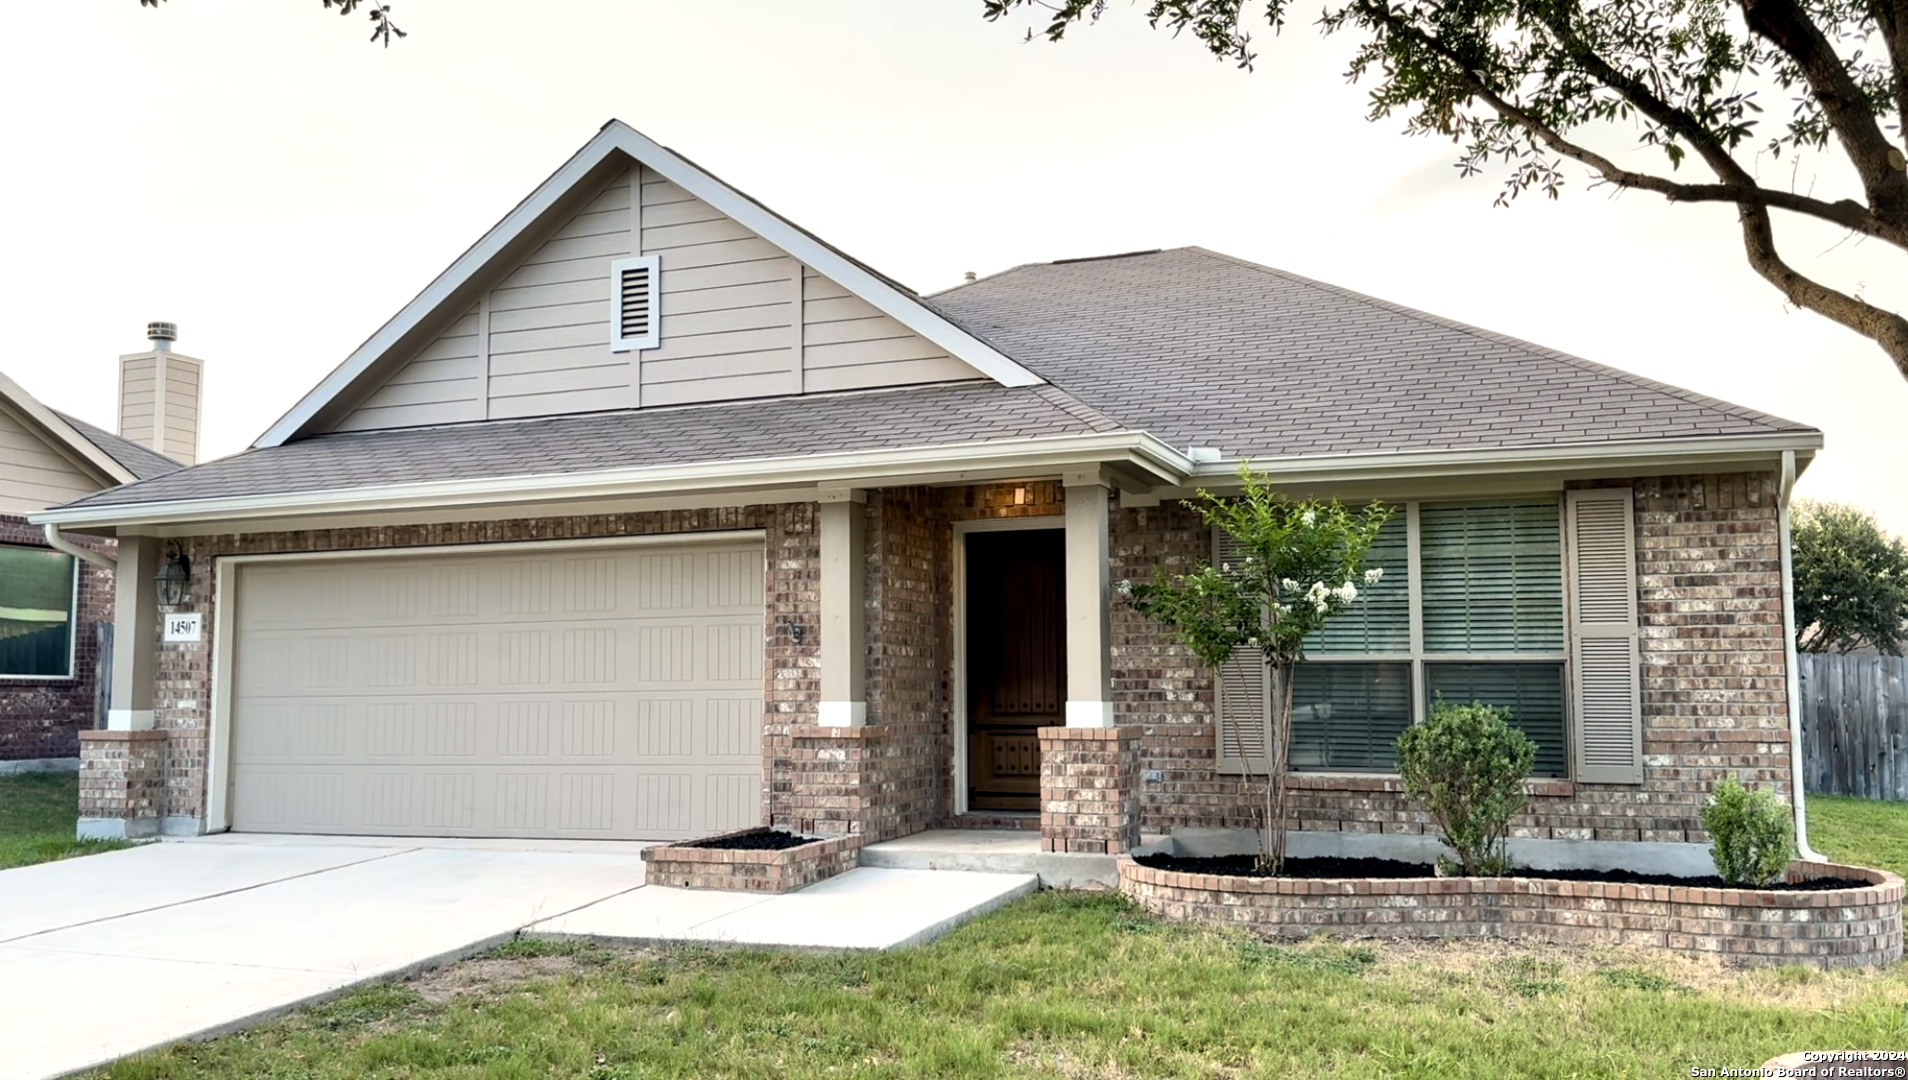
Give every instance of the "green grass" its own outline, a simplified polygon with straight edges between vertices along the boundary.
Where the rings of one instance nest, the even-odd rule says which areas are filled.
[[[1908,877],[1908,803],[1810,795],[1806,803],[1807,821],[1811,846],[1839,862],[1888,870]]]
[[[1239,935],[1153,921],[1116,896],[1046,893],[1015,904],[926,947],[885,955],[805,955],[743,951],[619,952],[567,943],[518,942],[495,954],[406,983],[380,985],[241,1034],[128,1060],[95,1075],[113,1080],[438,1078],[833,1077],[907,1078],[1062,1077],[1666,1077],[1718,1065],[1752,1066],[1789,1051],[1908,1044],[1908,971],[1727,970],[1710,961],[1664,955],[1522,947],[1493,942],[1269,945]]]
[[[55,774],[35,774],[0,777],[0,870],[130,847],[123,841],[83,841],[75,839],[78,811],[78,776],[71,773]]]

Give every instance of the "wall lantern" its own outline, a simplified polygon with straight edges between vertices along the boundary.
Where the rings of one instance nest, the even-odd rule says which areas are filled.
[[[159,604],[166,606],[177,606],[185,603],[189,597],[191,580],[191,562],[178,544],[175,542],[169,545],[169,553],[155,576]]]

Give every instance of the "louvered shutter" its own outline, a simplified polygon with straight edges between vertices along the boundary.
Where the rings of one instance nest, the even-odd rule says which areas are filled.
[[[656,348],[659,343],[660,255],[615,259],[611,262],[612,315],[612,351],[627,351]]]
[[[1566,507],[1570,595],[1571,671],[1575,718],[1576,779],[1586,782],[1642,783],[1642,753],[1640,652],[1632,490],[1628,489],[1593,489],[1568,492]]]
[[[1217,770],[1224,773],[1264,773],[1269,762],[1270,728],[1269,721],[1270,673],[1261,653],[1256,650],[1240,650],[1218,672],[1216,695]],[[1222,530],[1214,528],[1214,565],[1224,565],[1242,557],[1233,538]]]

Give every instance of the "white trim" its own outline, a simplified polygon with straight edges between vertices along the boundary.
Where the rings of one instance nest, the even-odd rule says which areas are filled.
[[[1065,707],[1065,728],[1110,728],[1114,726],[1114,703],[1110,701],[1079,701],[1067,700]]]
[[[1064,514],[1049,514],[1006,518],[984,518],[953,522],[951,580],[954,629],[951,656],[953,679],[953,721],[951,725],[954,748],[953,806],[955,815],[969,813],[968,694],[965,641],[967,625],[967,567],[965,537],[968,533],[1045,529],[1064,530]]]
[[[611,352],[630,352],[657,348],[660,342],[661,255],[639,255],[614,259],[610,262]],[[644,334],[632,337],[622,337],[623,307],[626,297],[622,285],[623,274],[636,269],[647,269],[647,320]],[[640,181],[636,181],[636,189],[640,189]]]
[[[824,701],[819,702],[818,717],[818,725],[825,727],[860,727],[866,725],[867,705],[865,701]]]
[[[569,473],[382,485],[314,492],[257,495],[155,503],[55,508],[28,515],[30,523],[72,525],[146,525],[253,516],[263,519],[315,512],[342,513],[473,505],[533,504],[574,499],[599,499],[774,484],[829,483],[833,486],[876,486],[926,471],[946,470],[951,480],[967,480],[975,471],[991,469],[1040,470],[1114,457],[1131,470],[1166,480],[1182,477],[1185,457],[1146,433],[1122,432],[868,451],[858,451]]]
[[[237,569],[253,563],[326,562],[422,557],[448,554],[481,555],[587,548],[638,548],[668,546],[714,546],[727,543],[751,543],[766,546],[766,529],[747,529],[556,540],[427,545],[411,547],[215,556],[212,631],[211,709],[208,717],[205,832],[230,830],[230,796],[234,773],[231,761],[233,668],[231,653],[237,603]],[[767,604],[764,600],[764,639],[767,643]]]
[[[83,462],[98,470],[113,482],[107,487],[135,482],[138,478],[124,466],[3,373],[0,373],[0,398],[17,409],[59,442],[64,450],[81,458]]]
[[[109,709],[107,730],[122,731],[138,731],[153,730],[155,723],[155,710]]]
[[[623,153],[694,195],[982,373],[1007,386],[1038,385],[1044,380],[927,307],[915,296],[904,293],[759,204],[620,121],[613,120],[572,157],[256,440],[254,447],[278,446],[304,431],[309,423],[454,295],[480,277],[503,252],[536,225],[613,153]],[[639,193],[640,171],[632,182]]]
[[[1797,469],[1793,452],[1784,452],[1779,480],[1778,523],[1783,612],[1782,626],[1785,638],[1785,683],[1791,739],[1792,801],[1797,849],[1802,858],[1817,861],[1829,861],[1810,846],[1807,827],[1804,748],[1802,739],[1798,649],[1795,616],[1791,502]]]
[[[42,530],[49,546],[53,549],[108,570],[116,570],[117,561],[115,556],[74,544],[63,536],[57,524],[47,523]]]

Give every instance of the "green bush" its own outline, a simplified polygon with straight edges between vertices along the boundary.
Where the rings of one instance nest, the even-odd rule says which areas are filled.
[[[1782,877],[1795,853],[1794,824],[1788,807],[1770,791],[1750,791],[1731,777],[1718,784],[1702,814],[1702,822],[1712,841],[1712,857],[1720,877],[1733,884],[1763,887]]]
[[[1510,823],[1529,800],[1524,784],[1532,769],[1536,748],[1529,738],[1508,724],[1509,710],[1478,703],[1452,705],[1439,700],[1427,722],[1408,728],[1397,741],[1398,760],[1407,795],[1427,808],[1441,831],[1441,840],[1455,852],[1464,875],[1500,875],[1511,868],[1506,849]]]

